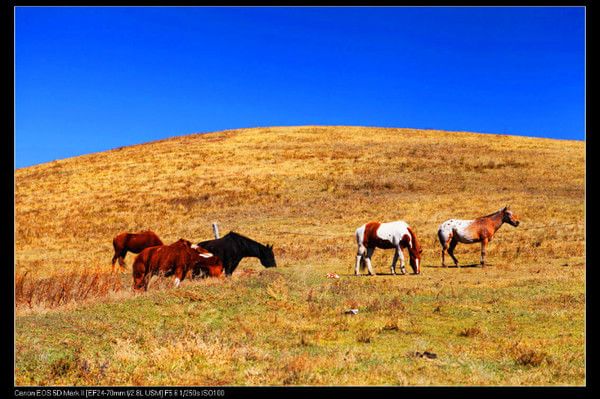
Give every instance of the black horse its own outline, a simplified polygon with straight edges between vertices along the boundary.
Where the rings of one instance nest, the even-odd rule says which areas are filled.
[[[221,238],[201,242],[197,245],[218,256],[222,261],[226,276],[230,276],[244,257],[254,257],[258,258],[263,266],[267,267],[276,267],[274,253],[271,245],[264,245],[232,231]]]

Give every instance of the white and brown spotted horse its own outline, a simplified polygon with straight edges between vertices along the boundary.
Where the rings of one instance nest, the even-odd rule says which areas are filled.
[[[486,246],[497,230],[501,227],[503,223],[507,223],[515,227],[520,223],[516,215],[511,212],[507,206],[493,213],[473,220],[467,220],[451,219],[444,222],[439,226],[438,232],[438,236],[442,249],[442,266],[445,266],[445,250],[451,256],[456,266],[458,266],[458,261],[454,255],[454,250],[458,242],[468,244],[481,242],[481,266],[485,265]]]
[[[375,248],[388,249],[395,249],[395,252],[391,267],[391,273],[395,275],[395,267],[398,259],[400,259],[400,264],[401,274],[406,274],[403,249],[408,249],[410,260],[409,262],[415,274],[420,274],[421,255],[422,251],[416,236],[408,224],[403,221],[395,221],[387,223],[370,222],[358,228],[355,233],[358,246],[355,268],[355,274],[359,275],[359,266],[364,262],[367,267],[369,275],[374,275],[371,264],[371,258]]]

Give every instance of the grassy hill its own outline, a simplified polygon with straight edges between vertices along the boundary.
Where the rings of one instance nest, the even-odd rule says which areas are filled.
[[[584,238],[584,146],[582,142],[430,130],[306,126],[246,129],[182,136],[16,170],[16,384],[273,385],[581,385],[585,383],[584,350],[585,267]],[[167,281],[156,281],[146,294],[134,295],[130,290],[132,254],[127,255],[128,274],[111,275],[112,237],[122,231],[152,229],[167,243],[183,237],[195,242],[212,238],[211,223],[217,220],[222,234],[232,229],[263,243],[272,243],[279,267],[265,270],[256,259],[245,259],[231,279],[185,280],[177,290]],[[353,230],[369,220],[387,221],[404,219],[413,227],[424,248],[422,275],[352,277],[356,247]],[[493,212],[508,203],[520,218],[520,227],[502,226],[488,248],[489,267],[442,268],[436,227],[447,218],[472,218]],[[455,253],[463,266],[478,263],[479,245],[459,245]],[[388,273],[393,253],[377,250],[372,260],[377,273]],[[438,354],[435,360],[414,355],[423,350]],[[359,307],[358,315],[343,314],[348,307]],[[328,271],[340,274],[340,279],[326,279]]]

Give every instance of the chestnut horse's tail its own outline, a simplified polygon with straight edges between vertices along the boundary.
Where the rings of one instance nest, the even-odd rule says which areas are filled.
[[[127,251],[123,242],[124,240],[121,233],[113,238],[113,244],[114,254],[112,260],[112,264],[113,272],[115,269],[115,264],[118,259],[120,268],[124,269],[125,265],[124,259]]]

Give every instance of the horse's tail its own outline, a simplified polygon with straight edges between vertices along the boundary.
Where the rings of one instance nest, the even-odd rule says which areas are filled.
[[[119,243],[120,238],[121,240],[122,234],[122,233],[119,234],[113,237],[112,244],[115,251],[115,252],[119,249],[121,245]]]
[[[443,248],[444,248],[446,243],[446,239],[444,235],[444,233],[441,227],[441,225],[438,229],[437,233],[440,244],[442,247]]]

